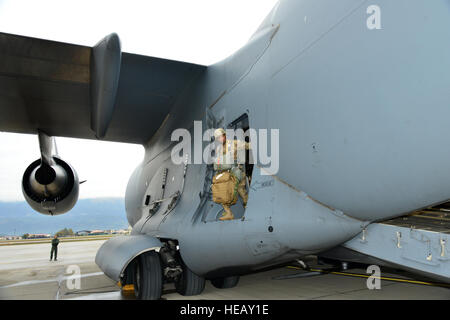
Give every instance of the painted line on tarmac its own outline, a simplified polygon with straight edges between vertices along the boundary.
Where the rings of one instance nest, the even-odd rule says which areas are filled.
[[[41,280],[34,280],[24,281],[4,286],[1,286],[0,289],[22,286],[37,284],[44,283],[59,282],[70,279],[73,279],[73,275],[68,276],[52,278],[53,279]],[[94,272],[96,273],[81,274],[80,276],[81,278],[97,276],[101,275],[105,275],[104,274],[103,272]]]
[[[49,244],[52,242],[48,241],[23,241],[21,242],[11,242],[13,243],[0,242],[0,246],[8,246],[21,245],[40,244]],[[96,238],[82,239],[78,239],[68,240],[70,239],[64,240],[60,240],[60,243],[78,242],[89,241],[95,241],[108,240],[114,237],[105,237],[103,238]]]
[[[413,280],[397,278],[387,277],[378,277],[371,275],[352,273],[334,271],[330,271],[310,268],[311,269],[305,269],[293,266],[289,266],[286,268],[293,269],[302,270],[314,272],[318,272],[324,274],[330,274],[346,276],[352,277],[371,278],[383,280],[387,281],[407,283],[414,284],[424,285],[428,286],[445,287],[450,288],[450,284],[443,283],[429,282]]]

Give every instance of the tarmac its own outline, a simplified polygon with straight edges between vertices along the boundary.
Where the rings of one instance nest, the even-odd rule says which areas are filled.
[[[37,244],[6,246],[0,246],[0,299],[23,300],[47,300],[70,299],[95,300],[115,300],[134,299],[133,293],[123,294],[116,283],[104,275],[94,262],[96,252],[105,240],[95,241],[61,242],[58,249],[58,261],[49,261],[50,244]],[[171,300],[175,299],[208,300],[321,300],[325,299],[338,300],[386,300],[413,299],[450,300],[450,288],[434,286],[408,282],[411,276],[404,273],[393,273],[382,270],[382,278],[405,279],[406,282],[398,282],[381,280],[381,289],[369,290],[367,286],[367,274],[365,269],[350,269],[340,274],[324,274],[308,277],[296,277],[307,272],[294,267],[285,266],[241,277],[238,287],[230,289],[217,289],[207,281],[205,291],[201,295],[193,297],[184,297],[177,294],[172,285],[164,289],[163,299]],[[70,277],[74,271],[80,271],[81,278],[79,284]]]

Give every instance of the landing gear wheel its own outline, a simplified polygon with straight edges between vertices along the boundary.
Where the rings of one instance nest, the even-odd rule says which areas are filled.
[[[176,291],[180,294],[184,296],[191,296],[200,295],[203,291],[205,287],[205,278],[199,276],[192,272],[186,265],[182,264],[183,271],[179,278],[175,283]]]
[[[157,300],[161,298],[163,285],[163,279],[160,259],[158,253],[152,251],[143,254],[138,257],[134,266],[134,289],[136,298],[140,300]]]
[[[240,278],[239,276],[232,276],[228,277],[212,279],[211,281],[211,284],[215,287],[221,289],[226,289],[235,287],[238,283]]]

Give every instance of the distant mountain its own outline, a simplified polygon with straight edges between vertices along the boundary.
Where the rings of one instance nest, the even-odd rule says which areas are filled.
[[[120,229],[128,227],[128,223],[126,218],[125,207],[123,198],[99,198],[95,199],[80,199],[72,210],[63,215],[53,216],[43,215],[32,210],[26,202],[0,202],[0,235],[21,235],[27,233],[54,233],[65,228],[70,228],[75,232],[81,230],[108,229]]]

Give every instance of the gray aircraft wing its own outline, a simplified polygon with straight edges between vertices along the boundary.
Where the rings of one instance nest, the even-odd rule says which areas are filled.
[[[104,140],[140,144],[145,143],[157,130],[185,88],[205,70],[204,66],[121,52],[118,37],[114,34],[107,37],[94,47],[89,47],[2,33],[0,33],[0,131],[32,134],[41,130],[52,136],[59,136],[92,139],[100,138]]]

